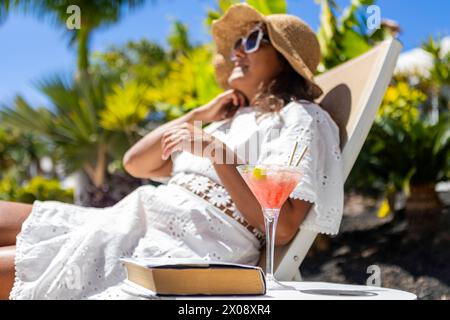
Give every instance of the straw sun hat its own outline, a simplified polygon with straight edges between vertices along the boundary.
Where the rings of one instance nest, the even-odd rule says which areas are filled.
[[[217,52],[214,58],[214,66],[218,83],[225,89],[229,89],[228,79],[234,67],[234,63],[230,59],[231,50],[237,39],[246,35],[256,23],[260,22],[264,23],[267,28],[270,41],[273,47],[283,55],[290,64],[302,77],[306,79],[311,86],[314,99],[322,95],[323,91],[316,83],[313,76],[319,63],[321,55],[319,43],[315,34],[309,26],[296,16],[285,14],[274,14],[265,16],[249,5],[242,3],[232,5],[220,19],[214,21],[212,25],[212,34],[216,47]]]

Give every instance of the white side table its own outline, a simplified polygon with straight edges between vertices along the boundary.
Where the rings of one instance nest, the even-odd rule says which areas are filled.
[[[150,299],[187,300],[366,300],[416,300],[417,296],[411,293],[399,290],[379,287],[356,285],[350,285],[320,282],[312,282],[303,281],[299,282],[283,282],[284,284],[292,286],[297,290],[268,291],[265,296],[202,296],[170,297],[157,297],[153,295],[152,291],[146,290],[140,287],[128,286],[127,292],[141,297]]]

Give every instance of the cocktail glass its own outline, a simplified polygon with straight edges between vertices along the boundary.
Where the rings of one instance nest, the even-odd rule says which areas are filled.
[[[276,280],[273,273],[274,251],[276,228],[281,208],[302,177],[300,169],[296,167],[279,165],[240,165],[237,168],[246,183],[258,201],[261,206],[264,217],[266,234],[266,270],[265,274],[266,280],[266,285],[268,290],[295,290],[295,288],[284,285]]]

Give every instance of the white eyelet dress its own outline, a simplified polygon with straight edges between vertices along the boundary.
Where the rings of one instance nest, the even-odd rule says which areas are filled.
[[[10,295],[10,299],[137,299],[120,289],[126,274],[123,264],[118,260],[122,257],[137,257],[190,258],[233,262],[254,265],[258,263],[261,244],[257,237],[237,220],[244,218],[238,211],[235,217],[227,215],[208,202],[182,187],[169,183],[156,187],[148,185],[138,188],[114,206],[102,209],[82,207],[53,201],[35,202],[31,213],[17,238],[15,263],[16,271],[15,283]],[[248,163],[286,163],[295,140],[302,145],[308,145],[308,150],[300,165],[305,175],[290,197],[315,203],[301,227],[328,234],[334,234],[338,232],[343,210],[343,183],[338,128],[325,111],[315,104],[305,101],[292,101],[279,112],[259,117],[257,109],[252,107],[241,108],[231,120],[211,124],[206,130],[224,142]],[[174,164],[172,175],[182,180],[184,175],[194,175],[199,178],[191,183],[192,191],[204,188],[203,177],[221,183],[209,160],[184,152],[173,157]],[[226,200],[229,195],[216,193],[211,198],[212,203]]]

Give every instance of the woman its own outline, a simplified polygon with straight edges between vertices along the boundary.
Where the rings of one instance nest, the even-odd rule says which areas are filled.
[[[231,7],[222,18],[214,22],[212,30],[217,49],[215,64],[217,79],[226,91],[207,104],[151,132],[129,150],[124,157],[124,167],[132,176],[169,182],[158,187],[148,186],[140,187],[114,206],[103,209],[85,208],[57,202],[36,202],[30,205],[1,202],[0,207],[0,292],[2,298],[21,299],[74,299],[131,298],[119,289],[126,273],[118,258],[131,256],[138,257],[195,258],[257,264],[263,239],[264,223],[259,204],[236,170],[236,163],[248,162],[277,163],[286,162],[295,141],[308,146],[308,151],[301,163],[304,176],[282,209],[278,224],[276,244],[288,244],[300,226],[324,233],[337,234],[342,214],[343,192],[338,129],[327,113],[312,101],[323,93],[312,78],[320,58],[320,50],[316,37],[309,27],[297,18],[289,15],[273,15],[265,17],[248,5],[238,4]],[[211,123],[204,131],[196,123]]]

